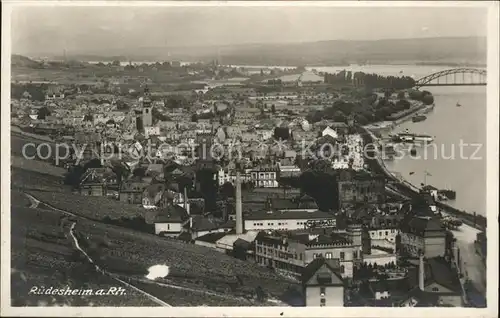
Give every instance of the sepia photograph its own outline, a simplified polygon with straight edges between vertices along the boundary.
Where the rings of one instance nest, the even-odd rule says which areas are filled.
[[[171,316],[379,316],[494,317],[498,312],[498,2],[273,2],[7,1],[2,4],[2,316],[107,316],[154,315]]]

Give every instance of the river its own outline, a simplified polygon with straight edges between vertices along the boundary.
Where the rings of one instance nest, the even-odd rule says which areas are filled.
[[[412,132],[428,134],[435,137],[434,143],[425,147],[417,147],[417,156],[412,156],[407,153],[402,158],[385,162],[388,169],[399,173],[410,182],[416,185],[423,183],[429,184],[439,188],[450,188],[456,191],[457,195],[456,200],[447,202],[452,206],[470,212],[475,211],[479,214],[486,216],[486,87],[435,87],[427,89],[434,94],[436,106],[432,112],[427,114],[427,120],[416,123],[409,121],[397,126],[395,132],[407,129]],[[457,102],[461,103],[461,107],[456,106]]]

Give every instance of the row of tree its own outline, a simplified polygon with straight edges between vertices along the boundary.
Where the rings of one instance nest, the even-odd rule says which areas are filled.
[[[411,88],[415,86],[415,81],[412,77],[404,76],[400,77],[390,76],[383,76],[376,74],[369,74],[362,72],[353,72],[344,70],[333,74],[328,73],[324,74],[324,82],[328,84],[345,85],[353,85],[358,87],[363,86],[370,88],[383,88],[406,89]]]

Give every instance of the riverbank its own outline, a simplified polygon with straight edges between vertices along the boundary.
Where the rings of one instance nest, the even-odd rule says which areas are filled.
[[[437,207],[454,217],[459,219],[464,223],[480,231],[485,231],[487,226],[486,217],[479,215],[471,214],[453,207],[445,203],[439,201],[435,203]],[[377,152],[376,160],[370,160],[370,163],[374,163],[378,165],[378,167],[371,167],[384,173],[386,177],[398,183],[398,187],[405,192],[404,195],[411,196],[417,195],[421,189],[420,187],[414,185],[403,178],[390,171],[386,166],[384,161]],[[368,142],[376,145],[377,150],[381,144],[379,140],[372,131],[365,127],[361,127],[366,133],[368,138]]]
[[[426,114],[430,112],[434,109],[435,105],[436,104],[426,105],[422,103],[418,106],[413,108],[412,111],[399,118],[395,120],[389,120],[378,122],[363,126],[373,132],[384,132],[389,133],[397,126],[403,123],[411,120],[411,118],[417,114]]]

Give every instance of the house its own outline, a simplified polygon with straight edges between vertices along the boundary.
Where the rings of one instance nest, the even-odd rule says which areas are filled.
[[[148,209],[166,206],[166,202],[165,198],[169,195],[164,184],[151,184],[146,187],[143,192],[142,197],[142,204],[144,208]]]
[[[213,248],[221,252],[225,252],[225,250],[217,248],[216,242],[228,234],[225,232],[210,232],[212,233],[208,233],[201,236],[196,237],[194,243],[197,245]]]
[[[338,260],[328,259],[321,257],[316,259],[304,268],[304,271],[301,278],[305,301],[305,306],[322,307],[343,307],[345,298],[344,293],[345,284],[339,272],[340,265]]]
[[[345,234],[337,233],[333,230],[321,229],[313,230],[281,232],[263,231],[259,232],[255,240],[255,259],[258,264],[291,273],[301,273],[306,266],[317,258],[336,259],[340,262],[339,268],[341,276],[345,278],[352,278],[354,265],[360,263],[362,258],[361,233],[361,228],[354,225],[348,228]]]
[[[293,162],[295,162],[295,158],[286,158],[282,159],[278,162],[279,174],[280,177],[284,177],[299,176],[301,173],[301,169]]]
[[[252,212],[244,215],[244,230],[300,230],[312,227],[335,227],[336,221],[336,217],[329,213],[315,209],[297,209],[296,204],[289,210],[278,210],[274,211],[270,209]]]
[[[176,237],[180,235],[184,230],[184,226],[191,220],[187,211],[183,208],[177,205],[167,205],[166,207],[158,210],[158,213],[154,219],[155,234],[162,236],[172,237]]]
[[[251,170],[251,180],[256,188],[275,188],[279,186],[277,179],[279,170],[277,167],[257,167]]]
[[[400,246],[401,252],[414,257],[418,256],[419,252],[423,252],[425,257],[431,258],[432,257],[445,256],[446,250],[446,230],[439,219],[435,217],[425,216],[412,217],[409,221],[403,221],[401,226],[400,241]]]
[[[144,128],[145,138],[148,139],[152,136],[159,136],[160,134],[160,127],[156,126],[149,126]]]
[[[359,295],[364,298],[368,306],[386,307],[390,307],[399,302],[407,296],[412,287],[408,279],[406,278],[399,279],[373,280],[365,281],[360,285]]]
[[[50,87],[47,92],[45,96],[45,100],[59,100],[64,99],[65,95],[62,88],[60,87]]]
[[[384,266],[391,264],[397,264],[397,256],[394,249],[378,247],[371,247],[368,252],[363,252],[363,263],[367,265],[371,265]]]
[[[253,260],[255,256],[255,251],[254,253],[255,247],[254,242],[250,242],[244,239],[240,238],[238,238],[233,244],[233,251],[232,255],[236,258],[243,260]]]
[[[422,305],[430,306],[453,307],[463,307],[463,300],[462,287],[457,272],[452,268],[451,263],[442,257],[425,258],[421,253],[419,256],[419,264],[418,268],[413,268],[409,272],[409,278],[412,285],[415,286],[408,294],[406,298],[400,303],[400,306],[406,306],[410,307]]]
[[[333,129],[329,127],[326,127],[322,132],[322,136],[326,136],[327,135],[335,139],[339,138],[338,137],[338,133]]]
[[[109,169],[103,168],[89,168],[83,175],[80,180],[79,187],[80,194],[84,195],[93,196],[107,196],[109,188],[117,187],[117,178],[116,174]]]
[[[190,230],[192,238],[195,239],[210,233],[227,233],[232,229],[229,227],[225,227],[214,219],[209,217],[207,217],[200,215],[192,215],[191,217]]]
[[[394,248],[396,243],[396,238],[399,233],[399,229],[394,226],[371,226],[368,230],[371,240],[371,245],[374,246],[389,247]]]
[[[119,200],[126,203],[133,204],[142,204],[142,197],[144,190],[149,184],[140,180],[127,180],[121,184],[119,195]]]
[[[351,206],[359,204],[376,204],[385,202],[385,179],[383,176],[373,175],[364,171],[342,170],[337,178],[338,192],[338,208],[342,209]]]
[[[253,132],[243,132],[240,137],[241,137],[242,142],[249,142],[257,140],[259,137],[257,133]]]

